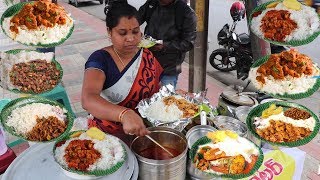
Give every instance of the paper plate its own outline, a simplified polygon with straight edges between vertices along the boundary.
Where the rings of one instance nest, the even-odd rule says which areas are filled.
[[[123,160],[119,162],[110,168],[105,170],[100,170],[88,171],[86,172],[72,169],[68,167],[66,167],[60,164],[61,167],[65,170],[69,172],[74,173],[80,175],[85,175],[90,177],[95,176],[104,176],[109,175],[115,172],[120,168],[121,168],[124,163],[125,162],[126,162],[128,157],[126,149],[122,144],[123,152],[124,150],[124,155]],[[53,149],[54,159],[55,157],[55,152],[57,143],[71,139],[71,135],[77,132],[86,132],[83,130],[79,131],[75,131],[71,132],[66,136],[59,141],[59,142],[57,141],[54,146]],[[108,134],[107,136],[113,136],[109,134]],[[55,159],[58,164],[60,163]],[[120,139],[119,141],[121,142]]]
[[[10,7],[3,13],[1,18],[0,20],[0,24],[3,32],[10,38],[11,38],[6,32],[4,29],[3,24],[4,19],[15,15],[16,14],[22,9],[25,4],[29,4],[34,2],[20,2],[22,3],[18,3]],[[60,39],[58,42],[56,42],[45,44],[38,43],[36,44],[32,43],[28,44],[17,41],[18,42],[25,45],[30,46],[41,47],[48,48],[57,46],[65,42],[71,35],[74,29],[74,24],[73,24],[65,38]]]
[[[56,83],[56,86],[52,87],[52,88],[47,90],[40,93],[36,93],[32,91],[22,91],[18,89],[11,89],[5,88],[8,90],[12,92],[22,94],[20,93],[24,94],[28,94],[35,95],[45,93],[50,91],[56,87],[61,81],[63,76],[63,70],[60,64],[55,59],[54,57],[52,60],[52,61],[55,65],[58,71],[59,69],[60,73],[59,78],[57,85]],[[15,50],[10,50],[5,52],[5,53],[12,54],[16,54],[24,50],[25,51],[29,52],[33,50],[19,49],[13,49]],[[34,51],[37,52],[39,51]]]
[[[17,133],[14,129],[14,128],[7,125],[6,122],[9,116],[11,115],[12,111],[19,107],[34,103],[41,103],[48,104],[61,107],[62,108],[64,108],[64,106],[57,102],[41,97],[35,96],[33,96],[29,97],[20,98],[13,100],[5,105],[0,114],[1,122],[6,131],[13,135],[21,138],[27,141],[36,142],[48,142],[57,141],[65,137],[71,129],[73,125],[73,116],[69,110],[66,114],[67,124],[66,130],[59,136],[55,138],[48,141],[32,141],[28,139],[24,136],[20,134]]]
[[[145,48],[150,48],[157,44],[156,41],[151,40],[147,39],[142,39],[138,46],[138,47]]]
[[[273,97],[281,99],[301,99],[306,98],[310,96],[317,91],[320,87],[320,78],[317,78],[316,81],[316,83],[306,91],[302,93],[291,94],[285,93],[281,95],[282,94],[272,94],[266,91],[260,91],[266,94],[268,94]],[[269,59],[270,55],[263,57],[257,60],[251,67],[251,68],[255,68],[260,66],[265,63]]]
[[[319,132],[320,124],[318,117],[310,110],[307,108],[301,105],[295,103],[282,101],[274,101],[272,102],[267,102],[263,104],[261,104],[256,107],[252,109],[248,115],[246,122],[249,130],[255,137],[263,141],[273,145],[288,147],[295,147],[304,145],[310,142],[317,134]],[[299,140],[292,142],[281,142],[283,143],[277,142],[272,142],[265,139],[259,136],[256,132],[256,128],[254,124],[253,125],[255,116],[256,117],[260,117],[262,115],[262,111],[268,108],[271,104],[275,104],[277,106],[282,106],[284,109],[293,107],[304,110],[310,113],[311,115],[315,120],[315,125],[314,129],[309,136]]]
[[[315,32],[307,38],[303,40],[292,40],[285,42],[273,41],[260,36],[256,34],[254,34],[261,38],[270,43],[282,46],[299,46],[311,43],[311,42],[317,38],[320,33],[320,28],[319,30]],[[275,0],[276,1],[271,1],[263,4],[255,8],[250,15],[249,20],[249,24],[251,29],[252,23],[252,15],[257,12],[259,11],[263,11],[263,10],[267,9],[267,5],[268,5],[275,2],[281,2],[283,1],[279,1]],[[320,19],[320,14],[319,16],[319,21]],[[255,33],[252,31],[251,31],[251,32]]]
[[[259,149],[259,155],[257,160],[254,166],[250,171],[248,174],[218,174],[206,172],[203,173],[213,176],[211,177],[219,177],[226,178],[239,179],[248,177],[252,175],[259,169],[262,164],[264,157],[262,150],[249,140],[252,144],[254,144],[257,149]],[[191,149],[189,153],[189,158],[193,161],[194,158],[198,150],[198,147],[201,145],[206,144],[211,142],[211,139],[207,138],[209,137],[204,136],[198,140],[193,144]],[[192,163],[193,165],[193,162]]]

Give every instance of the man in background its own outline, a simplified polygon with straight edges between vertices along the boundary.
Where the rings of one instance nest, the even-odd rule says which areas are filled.
[[[193,47],[196,36],[196,17],[195,13],[187,4],[184,0],[148,0],[145,4],[141,6],[139,10],[140,18],[140,24],[147,23],[145,30],[145,35],[151,36],[153,39],[162,40],[163,43],[157,44],[150,49],[158,60],[164,69],[164,72],[161,81],[162,85],[172,84],[175,88],[179,77],[178,76],[181,72],[181,65],[184,60],[186,52],[190,51]]]

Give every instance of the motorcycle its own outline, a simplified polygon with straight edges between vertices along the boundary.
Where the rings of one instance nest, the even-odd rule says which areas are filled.
[[[235,20],[231,26],[231,27],[226,23],[219,32],[217,37],[219,46],[220,44],[224,48],[215,49],[211,54],[209,60],[211,65],[216,69],[225,72],[236,70],[237,72],[237,78],[244,80],[248,77],[249,70],[254,61],[252,57],[250,38],[248,34],[244,33],[238,34],[234,31],[237,23]],[[279,53],[288,49],[284,47],[272,44],[271,45],[271,53]]]
[[[209,60],[210,64],[216,69],[225,72],[236,70],[237,72],[237,79],[245,80],[248,76],[250,68],[254,61],[251,50],[251,46],[250,39],[249,35],[245,33],[237,34],[235,30],[238,21],[245,18],[245,12],[244,5],[239,2],[235,2],[230,9],[230,13],[233,19],[233,23],[230,28],[229,24],[225,24],[219,32],[217,36],[218,44],[224,47],[214,50],[211,54]],[[288,49],[284,47],[272,44],[271,44],[271,53],[279,53]]]

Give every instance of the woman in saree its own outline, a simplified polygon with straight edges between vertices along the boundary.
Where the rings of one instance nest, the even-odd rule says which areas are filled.
[[[116,136],[128,143],[129,135],[143,136],[150,133],[146,128],[141,118],[135,109],[140,100],[151,97],[155,93],[159,91],[160,83],[160,75],[163,70],[159,63],[148,49],[141,49],[137,47],[141,39],[142,34],[137,18],[138,17],[137,10],[129,4],[118,3],[114,3],[111,8],[107,13],[106,24],[108,33],[111,39],[112,45],[96,51],[91,55],[85,65],[85,70],[82,91],[82,107],[95,117],[88,122],[89,127],[95,126],[103,131]]]

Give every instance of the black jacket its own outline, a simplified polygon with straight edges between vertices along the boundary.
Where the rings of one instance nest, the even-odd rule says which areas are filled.
[[[174,3],[167,6],[158,6],[154,8],[149,20],[145,29],[145,34],[150,36],[155,39],[159,40],[163,40],[164,48],[160,51],[153,51],[152,48],[150,49],[158,60],[164,69],[164,75],[176,75],[181,73],[181,65],[185,57],[185,53],[193,48],[194,42],[196,38],[196,16],[193,10],[185,3],[177,2],[183,0],[175,0]],[[140,19],[141,24],[147,20],[146,15],[148,12],[149,5],[147,1],[144,5],[140,7],[139,11]],[[183,16],[183,21],[179,23],[175,22],[178,18],[174,17],[178,14],[175,12],[178,8],[183,10]],[[177,24],[181,24],[181,27],[178,27]],[[185,7],[176,7],[179,5]]]

